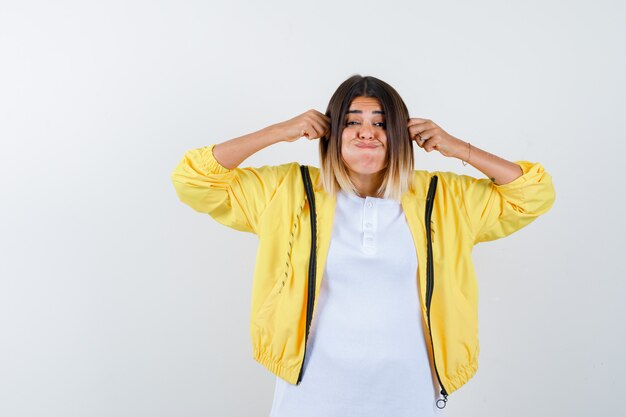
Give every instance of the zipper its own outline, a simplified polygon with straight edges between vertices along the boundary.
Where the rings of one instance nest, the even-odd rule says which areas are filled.
[[[315,298],[316,268],[316,224],[315,201],[308,169],[306,166],[300,166],[307,198],[309,202],[310,209],[311,229],[311,239],[310,260],[308,274],[307,305],[304,352],[300,370],[296,385],[299,385],[302,379],[308,338],[312,317]],[[448,394],[441,381],[436,365],[431,328],[430,311],[430,307],[434,286],[434,273],[431,228],[430,224],[438,178],[436,175],[432,177],[427,196],[426,205],[425,221],[427,236],[427,292],[426,296],[427,318],[431,343],[431,347],[433,352],[433,362],[437,378],[441,388],[442,399],[437,400],[436,404],[438,408],[442,409],[446,406]]]
[[[428,191],[426,202],[425,222],[427,238],[427,279],[426,298],[427,318],[430,338],[433,355],[433,360],[435,371],[441,390],[442,399],[438,399],[436,403],[437,407],[441,409],[446,407],[448,394],[441,381],[437,368],[435,358],[434,343],[432,337],[430,313],[430,308],[434,287],[434,269],[431,228],[431,217],[434,204],[434,199],[438,178],[435,174],[431,179],[430,185]]]
[[[309,202],[310,210],[311,232],[311,241],[310,258],[308,274],[307,301],[305,336],[304,352],[298,379],[296,385],[300,385],[303,375],[304,364],[306,356],[306,349],[313,312],[315,298],[316,276],[316,224],[315,201],[308,169],[307,165],[300,167],[304,183],[307,199]]]

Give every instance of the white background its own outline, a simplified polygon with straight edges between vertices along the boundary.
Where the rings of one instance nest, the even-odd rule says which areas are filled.
[[[430,118],[453,135],[507,159],[540,161],[553,176],[557,195],[552,211],[509,238],[476,246],[474,253],[480,288],[481,360],[477,376],[450,397],[445,416],[614,416],[626,413],[622,398],[625,387],[624,338],[624,211],[626,6],[619,1],[343,1],[113,1],[0,1],[0,414],[4,417],[268,416],[275,377],[252,359],[248,322],[256,237],[226,228],[177,201],[169,175],[186,150],[226,140],[287,119],[314,107],[323,113],[335,88],[352,74],[373,75],[392,84],[404,98],[413,117]],[[317,143],[305,140],[268,147],[244,162],[244,166],[293,161],[318,165]],[[483,175],[460,161],[416,148],[417,168]]]

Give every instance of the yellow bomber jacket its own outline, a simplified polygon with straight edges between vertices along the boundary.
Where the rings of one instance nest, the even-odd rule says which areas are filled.
[[[471,255],[474,244],[504,237],[527,225],[552,207],[555,195],[552,179],[539,162],[515,161],[523,169],[523,175],[508,184],[498,185],[489,180],[446,172],[414,171],[415,189],[402,195],[401,204],[414,241],[418,264],[417,276],[422,318],[431,346],[431,355],[444,398],[465,384],[477,371],[479,350],[478,331],[478,287]],[[197,211],[208,214],[222,224],[237,230],[255,233],[259,240],[252,290],[250,318],[250,333],[254,359],[276,375],[293,384],[299,383],[299,375],[304,360],[306,341],[307,279],[312,239],[310,214],[299,164],[295,162],[274,166],[225,168],[218,163],[212,152],[214,145],[188,150],[172,173],[172,180],[179,199]],[[315,196],[316,241],[315,301],[319,292],[330,242],[336,198],[325,192],[318,183],[319,168],[309,167]],[[426,307],[426,274],[427,240],[424,216],[428,186],[433,175],[439,177],[431,217],[432,256],[434,271],[434,284],[430,298],[430,312]]]

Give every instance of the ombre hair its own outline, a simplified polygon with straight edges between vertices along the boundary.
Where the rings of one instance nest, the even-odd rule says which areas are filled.
[[[382,181],[377,193],[377,197],[392,199],[400,201],[402,195],[413,187],[413,177],[414,163],[413,144],[410,139],[407,124],[409,120],[408,110],[403,100],[393,87],[381,80],[371,76],[354,75],[343,82],[332,95],[325,114],[330,118],[330,136],[320,138],[319,144],[320,160],[320,172],[319,181],[324,190],[334,196],[339,190],[358,195],[356,188],[350,179],[347,167],[341,155],[341,141],[346,115],[353,100],[357,97],[369,97],[378,99],[385,114],[387,149]]]

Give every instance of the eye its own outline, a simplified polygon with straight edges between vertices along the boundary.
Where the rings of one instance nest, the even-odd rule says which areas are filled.
[[[351,126],[360,124],[360,122],[358,121],[350,120],[352,121],[348,121],[344,124],[347,126]],[[375,126],[385,129],[386,127],[386,123],[384,122],[377,122],[372,124]]]

